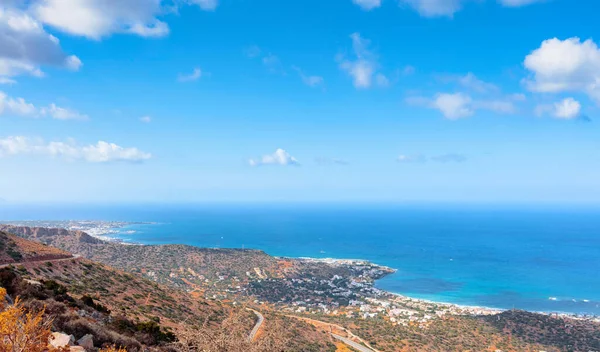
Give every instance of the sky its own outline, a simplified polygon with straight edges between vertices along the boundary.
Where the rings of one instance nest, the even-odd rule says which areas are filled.
[[[353,201],[420,202],[534,202],[598,203],[600,199],[600,29],[597,25],[598,1],[588,0],[76,0],[0,0],[0,199],[4,202],[250,202],[281,201],[348,202]]]

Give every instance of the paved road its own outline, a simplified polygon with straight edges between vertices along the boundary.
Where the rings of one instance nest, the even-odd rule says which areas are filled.
[[[317,327],[321,327],[326,326],[330,328],[329,333],[333,335],[333,329],[345,332],[351,339],[355,339],[363,343],[368,346],[370,352],[382,352],[372,347],[367,341],[366,341],[358,336],[354,335],[351,331],[342,326],[322,321],[309,318],[301,317],[294,315],[285,315],[288,317],[302,320],[309,323],[317,324]],[[346,339],[350,341],[352,340]]]
[[[22,265],[30,263],[43,262],[56,262],[67,261],[75,259],[76,259],[82,256],[79,255],[75,255],[67,258],[54,259],[34,260],[24,262],[20,262],[10,263],[0,265],[0,268],[4,268],[10,266]]]
[[[332,333],[331,335],[336,339],[351,347],[356,350],[360,352],[373,352],[373,350],[357,343],[353,341],[338,335]]]
[[[343,342],[352,347],[356,345],[363,347],[360,351],[377,352],[382,352],[370,346],[368,342],[358,336],[354,334],[349,330],[339,325],[334,324],[308,318],[291,315],[286,315],[286,316],[297,319],[300,319],[306,322],[313,323],[313,325],[316,323],[318,327],[326,326],[330,329],[329,333],[337,339]],[[332,328],[341,331],[345,332],[352,339],[356,339],[368,346],[366,347],[355,342],[347,338],[342,337],[339,335],[334,334]],[[352,344],[344,342],[346,341],[352,342]],[[341,338],[342,340],[338,339]]]
[[[255,310],[248,308],[247,309],[251,311],[256,315],[258,319],[254,327],[248,336],[248,341],[252,342],[255,338],[258,332],[264,321],[264,319],[263,315],[259,312]]]

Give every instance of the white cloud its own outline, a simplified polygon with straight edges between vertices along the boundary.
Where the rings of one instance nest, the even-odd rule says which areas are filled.
[[[151,158],[151,154],[143,152],[135,148],[124,148],[113,143],[108,143],[100,140],[96,145],[91,145],[81,148],[81,157],[86,161],[99,163],[115,161],[138,162],[150,159]]]
[[[38,108],[34,105],[26,101],[22,98],[13,98],[0,91],[0,114],[26,116],[32,117],[49,116],[55,119],[62,120],[86,120],[89,118],[87,115],[81,114],[76,111],[60,107],[52,103],[48,107]]]
[[[374,81],[377,86],[386,86],[390,83],[386,76],[378,72],[379,64],[376,55],[369,50],[370,41],[365,39],[358,33],[354,33],[349,37],[352,39],[354,58],[352,59],[348,59],[343,56],[338,56],[337,60],[341,69],[347,73],[352,78],[354,86],[358,89],[365,89],[370,88],[373,84]]]
[[[567,98],[563,100],[554,104],[555,110],[555,117],[563,119],[569,119],[576,118],[580,115],[581,111],[581,104],[573,98]]]
[[[279,165],[283,166],[294,165],[300,165],[297,159],[292,156],[286,151],[280,148],[272,154],[265,155],[260,158],[256,159],[250,159],[248,163],[252,166],[271,165]]]
[[[153,119],[149,116],[143,116],[142,118],[141,116],[139,120],[144,123],[150,123],[152,120]]]
[[[0,157],[15,155],[29,152],[31,148],[30,143],[25,137],[18,136],[14,137],[9,137],[4,139],[0,139]]]
[[[324,84],[324,78],[320,76],[312,75],[308,75],[303,72],[299,67],[293,66],[292,68],[296,71],[297,71],[301,79],[304,84],[311,87],[315,87],[320,86]]]
[[[199,68],[194,68],[192,73],[185,75],[187,74],[180,74],[178,77],[178,81],[181,82],[186,82],[195,81],[201,78],[203,74],[202,70]]]
[[[380,7],[381,5],[382,0],[352,0],[354,4],[355,4],[361,7],[362,9],[367,11]]]
[[[472,106],[472,101],[471,97],[465,94],[461,93],[449,94],[443,93],[437,95],[432,102],[432,106],[437,109],[440,110],[445,117],[452,120],[458,119],[470,116],[474,114],[474,110]]]
[[[81,67],[83,65],[82,61],[76,56],[72,55],[70,56],[68,56],[65,62],[65,66],[70,70],[74,71],[78,71]]]
[[[66,68],[72,70],[78,70],[82,64],[80,59],[73,55],[67,56],[62,50],[58,39],[45,31],[42,24],[25,12],[14,8],[0,7],[0,78],[4,81],[14,81],[8,77],[25,74],[42,78],[44,74],[39,66],[46,65]]]
[[[204,11],[214,11],[218,5],[218,0],[188,0],[174,1],[152,0],[32,0],[28,10],[40,21],[61,31],[75,35],[98,40],[116,33],[127,33],[147,37],[162,37],[168,35],[170,31],[168,24],[159,19],[164,14],[174,10],[181,4],[197,5]]]
[[[156,20],[155,22],[148,24],[137,23],[132,25],[129,29],[129,33],[136,34],[142,37],[162,37],[167,35],[170,31],[168,25],[164,22]]]
[[[110,34],[123,32],[146,36],[151,33],[154,37],[168,34],[168,26],[155,17],[161,12],[161,0],[38,0],[31,6],[31,10],[37,17],[42,22],[65,32],[94,39],[99,39]]]
[[[548,114],[558,119],[563,119],[567,120],[581,118],[581,103],[573,98],[569,97],[557,102],[553,104],[543,104],[536,107],[535,111],[538,116],[542,116]]]
[[[414,97],[410,97],[405,100],[412,105],[425,107],[439,110],[448,120],[455,120],[468,117],[474,115],[477,110],[485,110],[503,114],[513,114],[516,110],[513,97],[496,99],[473,99],[469,94],[460,93],[439,93],[432,98],[422,97],[418,96]]]
[[[6,114],[9,115],[32,116],[36,116],[38,112],[34,105],[25,101],[23,98],[12,98],[8,96],[3,92],[0,91],[0,115]]]
[[[560,40],[556,38],[545,40],[540,47],[527,56],[524,62],[525,66],[533,75],[524,81],[529,90],[536,92],[556,93],[568,91],[579,92],[584,92],[600,104],[600,49],[591,39],[581,43],[579,38],[574,37],[564,40]]]
[[[45,142],[40,139],[34,139],[21,136],[11,136],[0,140],[0,157],[4,157],[20,155],[27,155],[48,156],[62,158],[68,160],[80,160],[95,163],[120,162],[141,162],[151,158],[151,154],[143,152],[136,148],[124,148],[118,145],[101,141],[94,145],[81,146],[77,145],[75,141],[71,140],[64,142]]]

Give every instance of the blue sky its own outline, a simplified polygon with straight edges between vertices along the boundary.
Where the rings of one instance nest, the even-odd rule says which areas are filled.
[[[598,126],[600,99],[600,54],[596,15],[600,7],[595,1],[539,0],[343,0],[328,1],[232,0],[11,0],[0,5],[0,196],[8,202],[57,201],[61,202],[360,201],[541,202],[597,202],[600,198],[600,130]]]

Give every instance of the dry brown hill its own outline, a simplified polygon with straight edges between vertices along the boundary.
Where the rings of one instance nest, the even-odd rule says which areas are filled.
[[[255,316],[250,312],[219,301],[206,300],[183,291],[167,287],[135,274],[126,272],[79,257],[73,257],[70,253],[2,232],[0,236],[0,257],[8,263],[0,268],[0,287],[6,288],[11,297],[21,297],[32,311],[47,306],[46,315],[53,320],[54,331],[59,331],[74,335],[77,339],[89,334],[93,335],[96,347],[111,345],[125,346],[130,351],[182,351],[181,337],[205,337],[194,343],[209,344],[218,338],[224,345],[218,350],[236,352],[241,350],[254,352],[281,351],[297,352],[302,351],[335,351],[330,336],[306,324],[291,320],[264,308],[266,320],[256,341],[251,343],[245,340],[255,322]],[[87,240],[86,236],[68,234],[61,237],[67,241]],[[45,231],[33,230],[28,233],[39,238],[47,237]],[[282,346],[273,351],[272,346]]]
[[[26,240],[20,237],[4,232],[0,232],[0,265],[22,262],[40,261],[52,259],[69,258],[73,256],[70,253],[48,246],[35,242]]]

